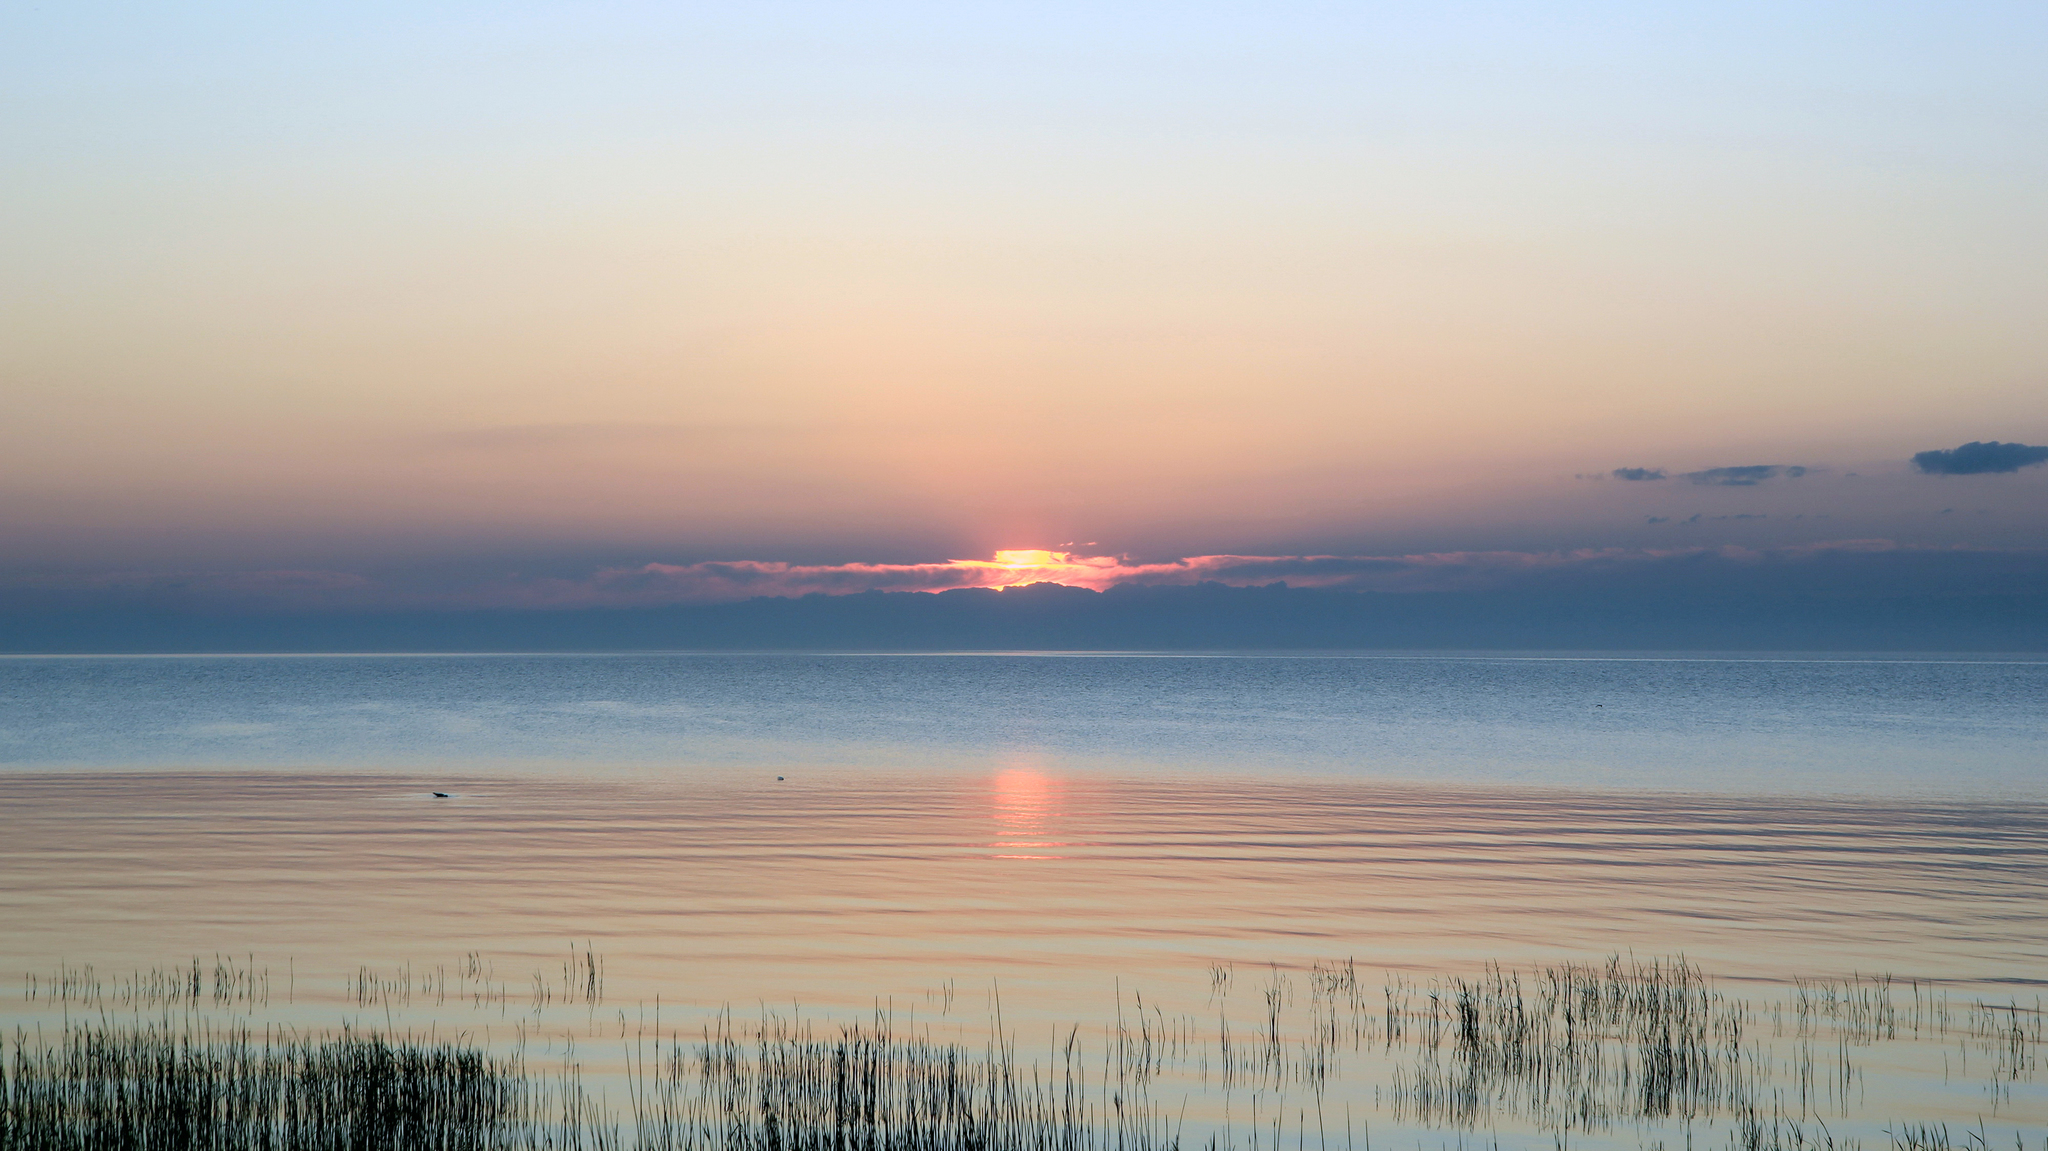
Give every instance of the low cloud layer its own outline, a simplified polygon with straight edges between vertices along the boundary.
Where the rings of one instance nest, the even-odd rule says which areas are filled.
[[[1393,556],[1291,556],[1207,555],[1157,562],[1049,551],[999,552],[993,560],[958,560],[929,564],[794,565],[759,561],[716,562],[685,565],[652,564],[598,572],[585,579],[497,585],[479,591],[480,600],[495,607],[651,606],[656,604],[715,602],[763,596],[837,595],[864,592],[933,592],[972,588],[995,589],[1047,582],[1101,592],[1123,587],[1185,586],[1208,583],[1245,587],[1285,583],[1288,587],[1396,593],[1480,591],[1557,576],[1653,566],[1687,556],[1763,555],[1736,549],[1631,550],[1601,549],[1563,552],[1462,552]],[[1888,549],[1885,543],[1855,542],[1828,547],[1864,551]]]
[[[2023,468],[2048,463],[2048,446],[2036,446],[2015,442],[1973,441],[1954,448],[1923,451],[1912,456],[1913,466],[1922,473],[1938,475],[1963,475],[2011,473]]]
[[[1683,474],[1683,478],[1700,485],[1745,487],[1757,485],[1767,480],[1779,477],[1796,478],[1806,475],[1809,469],[1803,466],[1791,465],[1745,465],[1711,468]]]
[[[1387,593],[1692,589],[1715,595],[1738,586],[1795,583],[1817,594],[1852,595],[2011,590],[2035,586],[2048,566],[2048,552],[1969,552],[1958,549],[1903,548],[1879,539],[1758,549],[1733,547],[1615,548],[1546,552],[1488,551],[1375,556],[1206,555],[1159,561],[1050,551],[999,552],[991,559],[909,564],[803,564],[750,560],[612,567],[574,578],[507,578],[435,592],[404,591],[353,574],[303,571],[206,574],[124,574],[0,589],[0,607],[132,607],[215,612],[361,610],[563,610],[705,604],[773,597],[1010,588],[1047,583],[1094,591],[1217,584],[1232,587],[1271,586]]]
[[[1679,477],[1698,485],[1734,487],[1751,487],[1777,477],[1796,478],[1806,475],[1810,469],[1800,465],[1741,465],[1709,468],[1680,474]],[[1671,476],[1665,468],[1635,467],[1619,467],[1610,473],[1615,479],[1636,482],[1665,480]]]

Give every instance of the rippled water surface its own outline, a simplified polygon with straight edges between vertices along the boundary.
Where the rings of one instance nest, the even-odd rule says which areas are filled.
[[[2041,773],[2048,666],[2039,662],[967,657],[640,657],[2,660],[0,963],[22,977],[9,1018],[47,1022],[73,1011],[163,1011],[165,972],[200,961],[205,985],[178,1009],[320,1027],[441,1028],[574,1061],[602,1080],[654,1012],[687,1031],[729,1005],[745,1016],[844,1021],[881,1009],[902,1029],[984,1046],[996,1020],[1046,1050],[1059,1025],[1080,1026],[1098,1061],[1148,1011],[1174,1054],[1147,1090],[1242,1144],[1244,1106],[1297,1113],[1264,1139],[1327,1145],[1337,1106],[1385,1137],[1437,1147],[1484,1136],[1505,1146],[1733,1139],[1739,1114],[1830,1128],[1881,1147],[1903,1121],[1976,1125],[2033,1140],[2046,1124],[2037,993],[2048,974],[2048,792]],[[1417,1038],[1494,961],[1538,986],[1540,968],[1684,956],[1732,1004],[1755,1075],[1689,1115],[1645,1115],[1638,1084],[1609,1115],[1566,1123],[1477,1056],[1480,1030]],[[1247,1034],[1272,1034],[1281,1060],[1252,1066]],[[1309,1072],[1336,1037],[1349,1037],[1334,1075]]]

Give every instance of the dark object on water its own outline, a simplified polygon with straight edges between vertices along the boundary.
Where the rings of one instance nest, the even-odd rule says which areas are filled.
[[[777,778],[778,781],[784,781],[785,777],[778,775]]]
[[[433,797],[440,798],[446,798],[451,797],[449,793],[436,791],[431,793]]]

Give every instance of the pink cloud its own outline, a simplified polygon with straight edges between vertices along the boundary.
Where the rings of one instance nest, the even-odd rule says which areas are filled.
[[[707,603],[763,597],[855,594],[865,592],[940,592],[958,589],[1014,587],[1043,582],[1103,591],[1122,586],[1182,586],[1209,583],[1240,587],[1284,583],[1292,587],[1391,592],[1478,591],[1544,574],[1616,573],[1697,559],[1749,565],[1793,561],[1832,551],[1870,552],[1893,549],[1890,541],[1842,541],[1757,551],[1734,547],[1666,550],[1596,549],[1555,552],[1457,552],[1386,556],[1305,556],[1205,555],[1158,562],[1050,551],[1000,552],[991,560],[951,560],[939,563],[806,565],[748,560],[604,569],[583,578],[507,582],[489,586],[468,601],[479,606],[549,608]]]

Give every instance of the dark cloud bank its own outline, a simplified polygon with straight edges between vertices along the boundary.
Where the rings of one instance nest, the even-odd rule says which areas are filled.
[[[723,650],[1565,650],[2048,651],[2048,552],[1905,549],[1872,544],[1756,552],[1717,550],[1662,554],[1589,555],[1567,563],[1522,568],[1435,563],[1428,582],[1410,590],[1373,591],[1264,585],[1118,586],[1102,592],[1045,584],[1007,590],[961,589],[941,593],[877,592],[647,607],[463,610],[243,610],[159,602],[97,602],[16,592],[0,608],[0,650],[19,652]]]
[[[1709,468],[1694,472],[1682,473],[1678,477],[1699,485],[1737,487],[1750,487],[1778,477],[1797,478],[1806,475],[1810,469],[1800,465],[1740,465]],[[1664,468],[1623,467],[1614,469],[1610,474],[1616,479],[1636,482],[1664,480],[1671,477]]]
[[[2009,473],[2048,462],[2048,446],[2034,446],[2015,442],[1973,441],[1952,449],[1922,451],[1912,457],[1913,466],[1922,473],[1941,475],[1964,475]]]
[[[2016,442],[1974,441],[1952,448],[1917,452],[1910,461],[1918,472],[1933,475],[1969,475],[2011,473],[2027,467],[2048,463],[2048,446],[2037,446]],[[1800,478],[1812,469],[1797,465],[1746,465],[1709,468],[1677,476],[1703,486],[1750,487],[1775,478]],[[1665,468],[1619,467],[1609,473],[1614,479],[1637,482],[1660,481],[1672,477]]]

